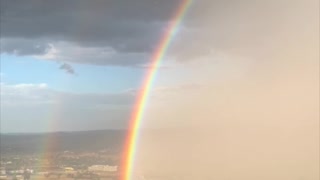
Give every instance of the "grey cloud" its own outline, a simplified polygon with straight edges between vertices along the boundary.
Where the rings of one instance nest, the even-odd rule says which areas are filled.
[[[73,68],[70,64],[64,63],[59,67],[59,68],[65,71],[66,73],[71,74],[75,74],[75,72]]]
[[[76,44],[64,43],[60,43],[54,44],[47,54],[41,56],[38,58],[50,59],[54,59],[60,61],[86,64],[86,63],[98,65],[109,65],[132,66],[136,66],[142,64],[146,62],[149,56],[144,53],[132,52],[128,52],[124,53],[118,52],[114,49],[109,47],[96,47],[80,46]]]
[[[119,65],[140,66],[148,63],[148,59],[160,40],[170,20],[183,0],[174,1],[170,0],[155,1],[145,0],[111,0],[107,1],[99,0],[42,1],[36,0],[25,1],[13,0],[2,0],[1,5],[1,36],[2,52],[10,53],[15,52],[19,55],[26,55],[30,54],[47,55],[51,44],[59,49],[58,53],[50,59],[68,62],[85,63],[100,65]],[[280,51],[288,44],[292,46],[303,47],[306,42],[300,43],[307,36],[313,37],[318,32],[319,12],[318,7],[320,3],[316,0],[308,0],[304,1],[294,0],[273,0],[267,1],[245,0],[241,1],[233,0],[194,0],[171,44],[168,54],[178,60],[182,61],[196,59],[202,56],[206,56],[214,50],[229,53],[234,53],[261,59],[266,57],[274,51]],[[81,48],[95,53],[89,53],[85,56],[80,57],[75,53],[71,53],[63,49],[74,49]],[[108,55],[94,56],[105,49],[111,49],[115,52],[112,56]],[[28,48],[26,44],[32,44]],[[36,46],[40,42],[40,46]]]
[[[50,48],[50,45],[42,40],[33,39],[23,38],[8,38],[10,39],[5,38],[1,38],[0,41],[0,52],[3,53],[12,54],[21,56],[26,55],[33,55],[46,54]]]
[[[7,40],[2,42],[3,46],[3,52],[11,53],[15,50],[20,53],[16,55],[30,55],[35,54],[42,55],[46,53],[45,48],[37,49],[32,46],[28,47],[21,45],[20,41],[30,44],[37,44],[41,38],[45,43],[43,46],[48,46],[48,44],[56,44],[62,41],[82,47],[105,48],[111,48],[123,55],[120,56],[130,56],[129,61],[135,61],[136,57],[130,55],[139,53],[147,55],[151,53],[158,41],[159,37],[171,16],[180,2],[168,0],[156,2],[144,0],[124,1],[113,0],[109,1],[94,0],[89,2],[83,0],[59,1],[43,1],[33,0],[29,1],[9,0],[5,0],[1,2],[1,37]],[[103,64],[108,64],[109,61],[104,59],[84,59],[85,63]],[[123,65],[122,61],[128,61],[128,58],[122,58],[114,63],[120,61],[119,65]],[[138,57],[136,64],[141,64],[141,59]]]

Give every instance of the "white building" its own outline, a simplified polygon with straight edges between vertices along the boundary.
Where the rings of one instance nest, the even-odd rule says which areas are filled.
[[[100,165],[95,165],[88,167],[88,170],[91,171],[97,171],[112,172],[116,172],[118,170],[118,166],[101,165]]]
[[[1,175],[6,175],[6,170],[5,169],[1,169],[0,172]]]

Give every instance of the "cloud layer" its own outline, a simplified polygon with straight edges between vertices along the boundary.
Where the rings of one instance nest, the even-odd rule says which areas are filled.
[[[118,0],[106,1],[95,0],[89,2],[81,0],[45,2],[35,0],[27,1],[6,1],[1,1],[1,52],[19,55],[45,55],[55,50],[56,55],[51,57],[55,60],[105,65],[111,64],[116,65],[131,65],[140,64],[147,61],[147,57],[153,50],[156,45],[163,30],[177,7],[179,1],[174,2],[166,0],[159,2],[152,2],[144,0],[124,1],[116,1]]]
[[[126,92],[120,93],[107,93],[103,94],[93,93],[82,93],[82,94],[59,91],[51,89],[45,84],[17,84],[13,85],[5,84],[1,84],[0,89],[1,87],[1,129],[5,131],[17,132],[18,131],[26,132],[49,131],[98,129],[113,128],[125,128],[133,105],[134,104],[135,94]],[[58,125],[54,127],[48,127],[51,123],[55,123]],[[21,125],[22,129],[16,127],[17,124]],[[35,124],[34,126],[29,126],[30,123]],[[78,124],[75,126],[71,124]]]
[[[168,0],[153,2],[146,0],[135,0],[131,1],[117,0],[106,1],[94,0],[90,1],[80,0],[45,2],[34,0],[29,1],[5,0],[1,2],[1,52],[18,55],[31,55],[43,59],[52,60],[69,63],[79,63],[101,65],[140,66],[148,64],[151,55],[156,48],[175,12],[183,0],[172,1]],[[248,0],[240,1],[202,0],[193,2],[183,22],[173,40],[167,56],[180,62],[188,60],[196,60],[216,52],[259,58],[263,62],[272,54],[282,49],[288,49],[288,45],[293,47],[300,48],[300,41],[312,38],[318,33],[317,28],[314,24],[318,21],[317,14],[318,0],[299,1],[281,0],[262,1]]]
[[[0,93],[1,103],[0,107],[1,115],[1,129],[5,132],[28,132],[51,131],[60,131],[64,130],[68,131],[97,129],[103,129],[126,128],[136,101],[136,96],[139,90],[129,90],[117,93],[80,93],[59,91],[51,88],[46,83],[38,84],[12,84],[0,83]],[[160,101],[165,100],[168,95],[174,93],[178,93],[186,87],[191,91],[201,86],[191,84],[173,87],[165,87],[155,88],[151,93],[151,99],[156,99]],[[52,123],[56,123],[56,127],[48,127]],[[29,123],[36,124],[35,126],[30,126]],[[17,124],[21,125],[21,128],[17,127]]]

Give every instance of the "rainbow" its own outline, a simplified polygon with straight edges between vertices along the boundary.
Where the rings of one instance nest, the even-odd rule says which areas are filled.
[[[161,61],[166,53],[174,35],[177,31],[186,13],[192,2],[192,0],[182,0],[182,2],[177,10],[174,15],[171,22],[165,32],[156,50],[152,56],[151,61],[151,65],[147,72],[144,80],[142,86],[142,90],[139,92],[135,107],[134,106],[133,112],[131,116],[127,137],[124,149],[125,150],[122,165],[122,170],[120,176],[122,180],[131,180],[132,172],[134,161],[135,152],[137,148],[138,132],[141,125],[142,120],[148,97],[150,91],[157,72],[159,66]]]

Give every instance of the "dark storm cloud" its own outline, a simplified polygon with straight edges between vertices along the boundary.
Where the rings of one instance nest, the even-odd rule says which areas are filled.
[[[165,0],[155,2],[146,0],[133,0],[129,1],[119,0],[94,0],[90,1],[82,0],[76,0],[62,1],[64,0],[51,1],[29,0],[30,1],[16,0],[1,0],[1,22],[4,26],[2,27],[2,35],[6,37],[46,37],[51,36],[56,37],[73,38],[77,40],[94,41],[99,41],[103,39],[115,39],[124,37],[134,37],[136,36],[143,37],[151,33],[148,28],[157,28],[156,23],[166,22],[172,16],[181,0],[177,1]]]
[[[121,56],[140,53],[147,55],[152,52],[161,34],[180,1],[162,0],[163,1],[135,0],[126,1],[122,0],[92,0],[88,1],[84,0],[72,0],[66,1],[62,0],[50,1],[30,0],[26,1],[20,0],[1,0],[1,52],[8,53],[16,52],[17,55],[42,55],[46,53],[49,45],[61,42],[66,42],[78,47],[93,48],[111,48]],[[97,59],[93,58],[80,60],[88,63],[101,64],[118,64],[114,62],[109,63],[110,59],[106,58],[102,59]],[[146,59],[139,58],[132,56],[139,64]],[[118,56],[114,58],[123,65]],[[36,47],[35,44],[39,44],[40,41],[42,44]],[[129,61],[123,57],[122,61]],[[68,61],[74,61],[69,58]],[[128,64],[135,64],[130,63],[131,59]]]
[[[50,48],[49,44],[46,43],[40,40],[37,40],[25,38],[9,38],[11,39],[2,38],[2,34],[0,34],[2,39],[0,39],[0,47],[1,53],[3,53],[19,55],[23,56],[24,55],[36,55],[43,54],[47,53]]]
[[[101,65],[141,66],[147,64],[150,55],[158,44],[165,29],[183,0],[132,0],[128,1],[122,0],[57,0],[53,1],[31,0],[1,0],[1,52],[8,53],[14,53],[18,55],[39,55],[50,54],[45,59],[76,63],[87,63]],[[318,33],[318,29],[313,26],[318,19],[318,8],[319,2],[315,0],[273,0],[267,1],[245,0],[241,1],[233,0],[194,0],[178,32],[174,37],[167,55],[171,56],[175,59],[183,61],[206,56],[214,51],[220,51],[228,53],[239,53],[246,56],[253,56],[257,59],[261,59],[272,53],[271,51],[280,50],[289,39],[292,45],[299,45],[299,39],[308,34]]]

